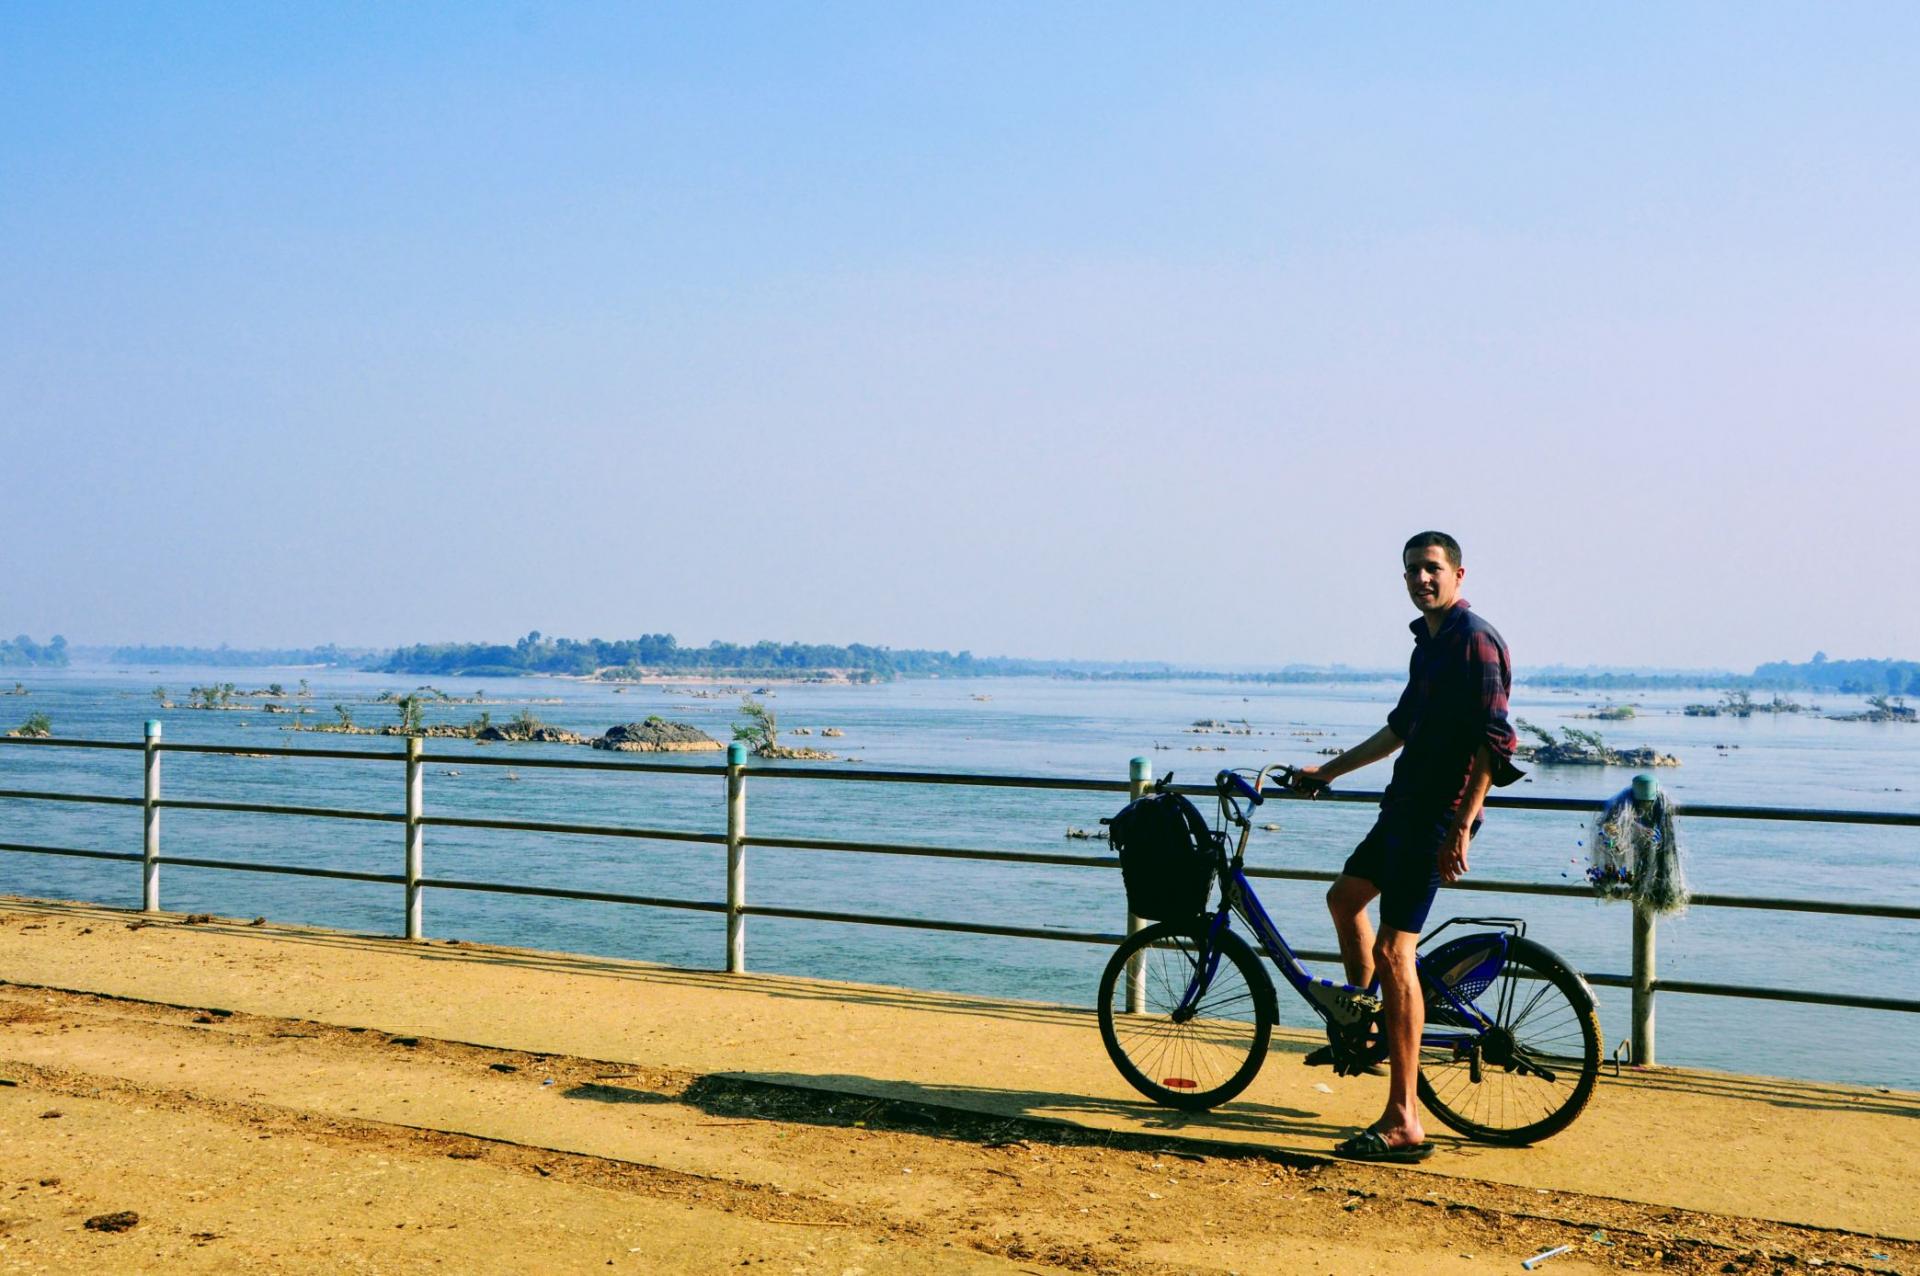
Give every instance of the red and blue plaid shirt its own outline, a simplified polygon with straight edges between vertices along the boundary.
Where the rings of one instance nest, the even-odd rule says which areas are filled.
[[[1478,747],[1487,745],[1493,760],[1493,782],[1497,787],[1513,783],[1521,774],[1511,760],[1518,739],[1507,718],[1511,671],[1508,647],[1494,626],[1473,613],[1464,599],[1452,605],[1437,633],[1430,633],[1424,616],[1409,625],[1416,641],[1410,661],[1408,684],[1387,720],[1388,728],[1405,743],[1382,801],[1382,809],[1406,816],[1439,818],[1459,807]]]

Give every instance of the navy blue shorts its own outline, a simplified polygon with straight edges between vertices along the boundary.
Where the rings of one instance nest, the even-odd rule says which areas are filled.
[[[1424,925],[1441,882],[1437,866],[1437,851],[1455,822],[1451,812],[1437,818],[1384,813],[1344,864],[1343,873],[1369,881],[1380,890],[1380,926],[1417,934]],[[1476,820],[1472,832],[1477,832],[1481,821]]]

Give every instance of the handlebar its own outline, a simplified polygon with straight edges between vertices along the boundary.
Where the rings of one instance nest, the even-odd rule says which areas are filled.
[[[1297,787],[1308,797],[1316,796],[1328,787],[1327,782],[1314,777],[1304,775],[1299,768],[1277,764],[1272,764],[1260,771],[1254,780],[1250,781],[1238,771],[1229,769],[1219,771],[1215,778],[1216,790],[1223,799],[1243,798],[1252,806],[1259,806],[1266,800],[1263,789],[1269,776],[1277,778],[1284,787]]]
[[[1252,805],[1257,806],[1263,803],[1265,799],[1258,789],[1237,772],[1232,770],[1223,770],[1218,772],[1215,779],[1216,787],[1223,793],[1233,792],[1247,799]]]

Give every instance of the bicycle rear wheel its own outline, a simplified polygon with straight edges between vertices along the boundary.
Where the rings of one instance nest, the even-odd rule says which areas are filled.
[[[1184,1011],[1182,1005],[1206,961],[1203,922],[1162,922],[1135,933],[1119,946],[1105,969],[1099,987],[1098,1015],[1103,1041],[1116,1067],[1134,1088],[1156,1103],[1184,1110],[1205,1110],[1235,1097],[1250,1083],[1265,1058],[1275,1017],[1274,989],[1256,954],[1239,936],[1224,930],[1215,945],[1218,955],[1212,979]],[[1127,966],[1139,957],[1143,1006],[1139,1013],[1127,1012]]]
[[[1423,1104],[1447,1126],[1475,1140],[1512,1145],[1529,1144],[1561,1131],[1578,1116],[1592,1095],[1600,1066],[1601,1036],[1594,1000],[1585,982],[1557,956],[1530,939],[1509,938],[1505,960],[1498,974],[1475,996],[1461,999],[1492,1021],[1492,1026],[1478,1032],[1438,991],[1430,991],[1426,1009],[1429,1032],[1461,1028],[1460,1041],[1444,1046],[1422,1045],[1418,1091]]]

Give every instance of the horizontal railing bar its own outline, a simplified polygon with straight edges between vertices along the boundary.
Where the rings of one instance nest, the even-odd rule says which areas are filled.
[[[128,806],[143,806],[143,799],[130,797],[16,790],[0,790],[0,799],[30,800]]]
[[[330,749],[288,746],[233,746],[169,743],[155,743],[156,752],[167,753],[234,756],[239,757],[307,757],[345,760],[392,761],[405,761],[405,751],[380,751],[360,749]]]
[[[1759,897],[1713,894],[1697,894],[1689,897],[1688,906],[1738,908],[1899,919],[1920,919],[1920,906],[1867,904],[1839,901]],[[1586,899],[1599,899],[1590,887],[1552,883],[1513,882],[1483,879],[1463,879],[1449,884],[1445,889]],[[1325,882],[1336,880],[1339,874],[1318,870],[1294,870],[1247,867],[1244,871],[1248,877],[1287,880]]]
[[[744,845],[752,847],[874,854],[893,854],[922,857],[1089,867],[1119,868],[1119,859],[1113,856],[1078,856],[1062,854],[1015,852],[919,845],[856,842],[817,838],[749,837],[742,840]]]
[[[741,911],[749,915],[1024,938],[1070,941],[1104,945],[1120,943],[1124,935],[991,925],[952,921],[751,905]],[[1920,1012],[1920,1000],[1830,994],[1808,991],[1675,981],[1655,980],[1654,992],[1677,992],[1784,1001],[1856,1008]],[[1633,980],[1625,975],[1597,972],[1582,974],[1591,985],[1631,988]],[[1338,961],[1340,954],[1309,950],[1295,950],[1295,955],[1303,960]]]
[[[257,862],[248,862],[200,858],[168,856],[160,858],[159,863],[174,866],[300,876],[388,884],[404,884],[406,880],[403,875],[372,873]]]
[[[1742,819],[1920,827],[1920,812],[1886,812],[1845,809],[1769,807],[1743,805],[1686,803],[1677,805],[1676,814],[1686,817]],[[1610,799],[1528,797],[1488,794],[1485,807],[1518,810],[1596,812],[1604,809]],[[1287,800],[1331,801],[1378,805],[1385,794],[1376,790],[1329,790],[1311,798],[1280,788],[1263,789],[1263,797]],[[1190,796],[1214,797],[1216,791],[1212,785],[1177,785],[1173,788]]]
[[[748,837],[744,844],[750,847],[809,850],[1103,868],[1119,868],[1118,857],[1014,852],[901,844],[853,842],[820,838]],[[1689,902],[1704,907],[1739,907],[1905,919],[1920,919],[1920,907],[1870,905],[1836,901],[1788,900],[1722,895],[1695,895]],[[1449,889],[1584,899],[1597,898],[1589,886],[1465,879],[1450,884]],[[1247,867],[1243,870],[1251,878],[1331,883],[1340,875],[1330,871]]]
[[[1681,993],[1749,999],[1761,999],[1843,1007],[1920,1013],[1920,1000],[1832,993],[1699,982],[1656,979],[1653,986],[1656,993]]]
[[[1130,790],[1128,781],[1118,781],[980,773],[882,771],[808,767],[755,768],[748,769],[750,779],[821,779],[866,782],[1027,788],[1125,793]]]
[[[492,830],[537,832],[689,842],[724,845],[727,840],[724,833],[709,833],[624,826],[603,826],[534,821],[501,820],[463,817],[422,816],[419,821],[422,826],[450,827]]]
[[[1067,931],[1049,928],[1029,928],[867,914],[842,913],[833,911],[750,905],[741,910],[745,915],[805,920],[824,921],[1022,938],[1057,940],[1104,945],[1119,944],[1126,936],[1116,933]]]
[[[1847,809],[1790,808],[1702,804],[1680,804],[1674,809],[1681,818],[1722,818],[1785,822],[1808,822],[1910,827],[1920,827],[1920,813],[1862,811]]]
[[[252,803],[243,803],[182,799],[163,799],[155,801],[155,806],[162,809],[250,813],[404,823],[406,818],[403,813],[373,812],[324,807],[302,807]],[[135,805],[142,804],[137,800],[133,800]]]
[[[422,878],[419,883],[422,887],[603,902],[684,909],[707,912],[726,912],[726,903],[614,893],[439,878]]]
[[[1694,894],[1688,898],[1689,906],[1721,907],[1906,919],[1920,919],[1920,906],[1861,904],[1851,902],[1705,894]]]
[[[421,758],[422,763],[449,765],[468,765],[580,770],[618,771],[688,775],[725,775],[725,765],[703,764],[641,763],[609,760],[535,757],[523,758],[473,755],[423,754]]]
[[[1551,811],[1597,812],[1605,808],[1606,799],[1578,798],[1546,798],[1507,796],[1488,794],[1484,806]],[[1371,805],[1378,805],[1384,796],[1383,792],[1371,790],[1328,789],[1310,797],[1284,788],[1268,787],[1262,790],[1263,798],[1269,800],[1329,802]],[[1176,784],[1171,789],[1190,797],[1213,798],[1218,792],[1212,784]]]
[[[78,748],[141,751],[145,746],[142,742],[107,741],[45,737],[16,737],[0,734],[0,745],[21,745],[48,748]]]
[[[144,858],[141,854],[129,852],[111,852],[72,848],[62,848],[23,844],[0,843],[0,852],[28,853],[92,859],[138,862]]]

